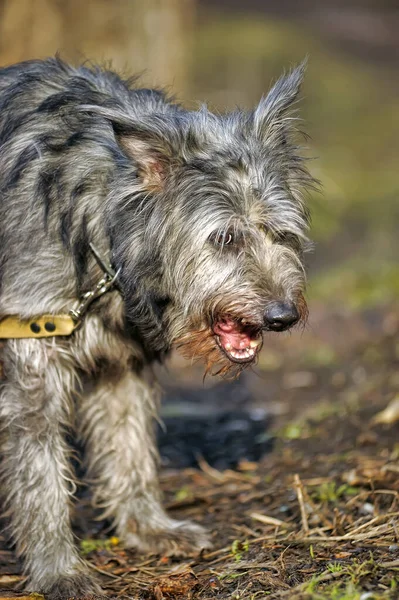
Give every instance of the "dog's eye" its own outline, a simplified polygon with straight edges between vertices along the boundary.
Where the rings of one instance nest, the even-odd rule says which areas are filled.
[[[211,239],[212,243],[218,246],[231,246],[233,245],[235,240],[234,239],[233,233],[231,231],[223,232],[219,231],[211,235],[210,239]]]
[[[231,233],[227,233],[222,241],[222,242],[224,245],[228,245],[233,243],[233,235]]]

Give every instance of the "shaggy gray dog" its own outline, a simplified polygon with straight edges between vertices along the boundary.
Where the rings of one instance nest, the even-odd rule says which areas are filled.
[[[295,121],[289,111],[297,98],[303,74],[302,66],[279,80],[255,110],[216,115],[206,110],[186,111],[155,90],[135,89],[133,81],[124,81],[112,72],[90,67],[72,68],[58,59],[23,63],[0,70],[0,317],[31,324],[31,336],[20,339],[8,334],[2,349],[3,376],[0,386],[2,492],[12,537],[25,564],[29,590],[44,592],[51,600],[97,596],[101,593],[74,545],[69,516],[76,484],[65,434],[74,432],[84,444],[94,501],[112,521],[124,545],[148,552],[191,553],[209,545],[207,535],[200,526],[171,519],[162,509],[156,472],[157,456],[152,431],[158,396],[150,365],[166,356],[172,345],[180,346],[187,356],[205,359],[209,371],[236,372],[254,363],[262,344],[262,330],[282,331],[305,319],[303,251],[307,243],[308,214],[300,193],[312,182],[294,141]],[[71,315],[79,327],[69,335],[56,336],[57,315]],[[43,314],[55,318],[44,326],[49,337],[43,337]]]

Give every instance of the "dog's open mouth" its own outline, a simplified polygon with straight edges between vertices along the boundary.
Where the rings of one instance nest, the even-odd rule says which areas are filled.
[[[241,363],[247,363],[254,360],[262,345],[262,335],[259,329],[248,323],[243,319],[237,320],[230,317],[222,317],[214,322],[212,329],[218,345],[224,353],[232,362]]]

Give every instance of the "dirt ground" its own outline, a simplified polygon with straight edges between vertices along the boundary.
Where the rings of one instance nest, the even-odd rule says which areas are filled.
[[[106,525],[88,519],[88,501],[83,498],[77,511],[76,526],[81,548],[110,598],[159,600],[208,599],[259,600],[265,598],[309,600],[362,600],[399,598],[399,423],[399,409],[378,417],[399,394],[399,311],[393,307],[353,314],[328,313],[315,306],[313,324],[303,336],[296,334],[275,341],[263,352],[257,372],[245,380],[256,406],[267,406],[270,413],[270,426],[267,432],[271,450],[256,462],[242,458],[234,469],[217,469],[198,455],[198,468],[165,468],[160,472],[166,505],[173,517],[192,519],[204,525],[211,533],[215,549],[202,555],[182,559],[143,555],[123,549]],[[22,580],[19,564],[3,539],[0,551],[0,598],[14,597]],[[185,372],[177,358],[170,374],[165,376],[166,384],[180,372],[182,390],[194,376]]]

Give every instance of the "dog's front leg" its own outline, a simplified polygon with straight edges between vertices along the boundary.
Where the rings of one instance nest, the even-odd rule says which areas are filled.
[[[69,461],[69,451],[63,435],[71,420],[70,393],[74,384],[74,374],[72,369],[62,362],[56,347],[42,340],[13,340],[6,343],[4,354],[4,378],[0,386],[0,403],[2,467],[2,488],[7,514],[10,519],[10,531],[15,541],[18,554],[23,557],[28,581],[28,590],[45,593],[47,599],[58,600],[87,597],[98,593],[99,589],[88,573],[88,569],[80,558],[74,544],[70,523],[70,502],[75,484]]]
[[[157,473],[157,453],[153,433],[154,419],[156,411],[156,391],[139,376],[131,372],[127,372],[115,381],[105,380],[99,383],[94,391],[82,400],[81,414],[78,420],[82,428],[81,433],[86,445],[89,473],[95,485],[95,503],[102,508],[104,516],[112,518],[118,535],[127,546],[135,547],[142,551],[179,555],[188,554],[209,546],[208,537],[201,527],[189,522],[172,520],[165,512],[161,504]]]

